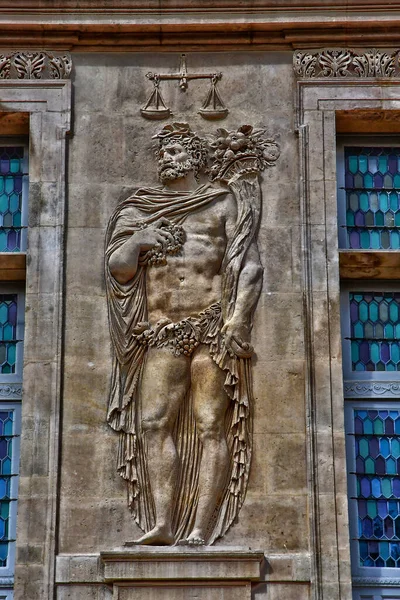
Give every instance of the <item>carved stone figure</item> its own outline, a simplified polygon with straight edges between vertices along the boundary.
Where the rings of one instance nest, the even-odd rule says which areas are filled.
[[[211,146],[214,150],[214,163],[210,172],[211,183],[199,185],[196,180],[208,161],[207,144],[185,124],[166,125],[156,136],[158,140],[158,175],[163,187],[141,189],[120,204],[110,219],[106,242],[106,276],[111,337],[114,351],[114,361],[107,423],[120,434],[118,470],[128,484],[128,503],[137,522],[145,533],[134,543],[162,545],[176,543],[194,545],[211,544],[225,533],[237,516],[245,497],[251,458],[251,419],[252,391],[250,358],[253,352],[250,342],[253,314],[261,291],[262,271],[257,244],[261,199],[259,172],[277,159],[279,152],[276,142],[264,138],[265,131],[243,126],[233,133],[220,129]]]

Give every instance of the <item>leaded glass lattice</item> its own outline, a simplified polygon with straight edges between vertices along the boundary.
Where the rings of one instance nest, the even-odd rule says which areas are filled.
[[[358,521],[358,539],[360,559],[360,566],[371,567],[400,567],[400,410],[393,410],[354,410],[354,436],[356,464]]]
[[[350,292],[350,332],[352,371],[400,371],[400,292]]]
[[[0,566],[7,566],[8,551],[9,545],[9,526],[11,494],[10,494],[12,471],[12,462],[14,423],[14,410],[2,410],[0,405]]]
[[[348,247],[352,249],[400,249],[400,147],[351,147],[345,149],[345,183],[346,205],[346,222]]]
[[[11,146],[9,147],[0,147],[0,252],[19,252],[21,248],[22,199],[23,181],[23,168],[24,148]]]

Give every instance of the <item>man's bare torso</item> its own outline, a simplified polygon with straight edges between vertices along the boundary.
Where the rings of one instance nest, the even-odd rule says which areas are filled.
[[[231,195],[227,194],[216,199],[201,209],[194,211],[186,219],[183,225],[185,232],[185,242],[179,256],[167,256],[167,265],[159,267],[150,267],[147,271],[147,297],[148,321],[153,324],[165,317],[175,322],[192,315],[194,316],[212,304],[221,300],[221,268],[231,230],[236,220],[236,204]]]

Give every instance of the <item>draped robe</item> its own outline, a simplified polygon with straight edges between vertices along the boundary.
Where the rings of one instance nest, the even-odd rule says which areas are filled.
[[[113,351],[113,363],[107,420],[112,429],[119,432],[118,471],[128,485],[128,503],[141,530],[148,531],[155,526],[155,511],[146,462],[146,445],[141,429],[140,384],[147,351],[145,346],[138,344],[133,331],[139,322],[147,321],[146,289],[146,265],[139,265],[135,276],[125,284],[118,283],[109,270],[108,263],[110,256],[138,230],[164,217],[175,224],[182,225],[192,211],[207,207],[209,203],[226,194],[229,190],[207,184],[189,192],[174,192],[159,188],[142,188],[119,205],[110,220],[106,237],[106,281],[110,329]],[[207,334],[207,342],[211,358],[226,373],[224,389],[231,400],[226,416],[225,428],[230,460],[227,482],[220,504],[216,507],[206,542],[211,544],[225,533],[236,518],[245,497],[250,466],[252,437],[251,426],[252,389],[250,359],[228,355],[219,327],[214,325]],[[173,434],[180,461],[180,468],[173,511],[173,529],[175,541],[187,537],[193,528],[198,498],[198,475],[202,449],[197,434],[189,391],[180,409]],[[238,215],[233,234],[228,242],[221,270],[222,276],[221,302],[223,322],[227,321],[234,312],[239,277],[246,253],[258,226],[260,207],[259,188],[255,181],[243,181],[232,188],[238,204]]]

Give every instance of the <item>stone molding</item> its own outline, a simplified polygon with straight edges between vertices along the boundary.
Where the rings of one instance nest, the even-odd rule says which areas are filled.
[[[106,552],[100,554],[100,558],[104,566],[104,581],[108,583],[138,580],[177,580],[181,581],[188,580],[195,581],[208,580],[237,580],[256,581],[260,580],[260,571],[264,555],[263,551],[225,548],[205,548],[192,549],[173,547],[150,547],[146,548],[142,546],[131,550]]]
[[[344,394],[346,398],[359,397],[400,397],[400,382],[366,381],[344,381]]]
[[[22,397],[22,383],[12,383],[8,384],[0,384],[0,399],[7,399],[20,400]]]
[[[62,54],[56,54],[48,52],[44,50],[34,50],[0,51],[0,79],[6,80],[11,79],[31,79],[35,80],[48,79],[69,79],[71,74],[72,64],[72,60],[70,55],[66,53]]]
[[[369,78],[374,77],[385,78],[400,77],[400,50],[388,51],[373,49],[362,51],[357,51],[352,49],[340,48],[335,49],[327,49],[311,51],[307,50],[300,50],[295,52],[293,56],[293,66],[296,76],[300,78]]]

